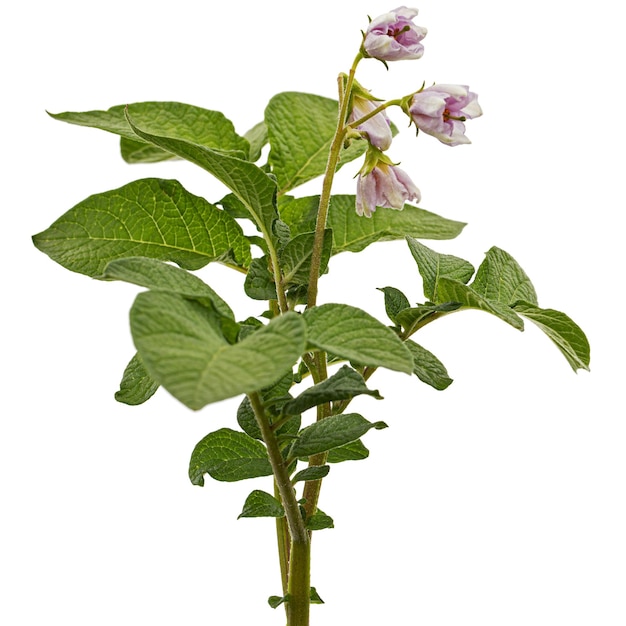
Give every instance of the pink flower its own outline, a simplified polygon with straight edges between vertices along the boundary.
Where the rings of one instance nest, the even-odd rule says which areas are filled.
[[[392,141],[392,135],[390,122],[385,112],[382,111],[359,125],[356,129],[367,134],[370,143],[381,151],[387,150],[390,146]],[[353,98],[352,109],[348,122],[351,123],[358,120],[373,111],[377,106],[377,102],[354,94]]]
[[[381,207],[402,210],[406,201],[413,200],[419,202],[421,198],[420,191],[406,173],[396,166],[379,160],[375,167],[365,174],[361,171],[357,182],[356,205],[356,211],[359,216],[371,217],[377,207]]]
[[[464,120],[482,116],[482,111],[477,101],[477,95],[469,91],[467,86],[442,84],[444,85],[434,85],[414,94],[408,107],[408,112],[418,129],[437,138],[443,143],[450,146],[471,143],[465,135],[465,129]]]
[[[413,24],[412,19],[419,13],[417,9],[402,6],[371,21],[365,34],[363,49],[366,55],[383,61],[392,61],[408,59],[418,59],[423,55],[424,47],[420,42],[427,35],[427,29]]]

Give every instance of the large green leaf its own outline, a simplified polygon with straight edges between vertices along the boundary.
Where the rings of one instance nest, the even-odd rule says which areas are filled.
[[[337,101],[311,94],[295,92],[286,92],[278,94],[271,99],[265,111],[265,121],[268,131],[270,146],[269,162],[278,181],[279,195],[325,173],[330,147],[337,127],[338,109]],[[357,140],[348,148],[342,151],[339,166],[356,158],[366,150],[367,142],[363,140]]]
[[[580,369],[589,370],[590,356],[590,348],[588,340],[580,327],[564,313],[551,309],[542,309],[531,303],[519,302],[514,307],[515,311],[535,323],[555,344],[563,354],[574,371]]]
[[[524,271],[510,254],[496,247],[492,247],[486,254],[485,258],[479,267],[471,285],[472,289],[489,300],[508,305],[512,305],[521,300],[537,305],[537,298],[535,290],[529,278]]]
[[[189,477],[193,485],[204,486],[204,474],[208,474],[216,480],[230,482],[270,475],[272,470],[268,455],[265,446],[260,442],[243,433],[225,427],[207,435],[195,447],[191,456],[189,468]]]
[[[203,168],[227,186],[244,205],[259,228],[268,239],[272,234],[272,225],[278,215],[275,206],[276,182],[254,164],[235,156],[199,145],[191,140],[165,136],[140,127],[138,121],[133,120],[134,109],[130,106],[125,115],[134,133],[144,140],[185,159]]]
[[[290,450],[290,457],[295,458],[306,457],[325,452],[357,440],[371,429],[382,429],[388,426],[383,422],[370,422],[361,415],[354,413],[330,416],[304,428],[294,442]]]
[[[110,262],[105,269],[103,278],[121,280],[157,291],[164,291],[195,299],[214,308],[219,314],[234,320],[234,315],[228,304],[210,287],[199,278],[185,270],[158,260],[144,257],[127,257]]]
[[[460,234],[465,224],[461,222],[450,220],[420,208],[407,204],[401,212],[382,208],[374,213],[371,218],[363,218],[355,213],[355,195],[334,195],[331,199],[327,225],[333,232],[333,255],[344,251],[357,252],[378,241],[387,241],[403,239],[407,236],[423,239],[441,240],[454,238]],[[292,236],[314,230],[320,196],[310,196],[303,198],[281,197],[278,205],[281,219],[289,225]]]
[[[416,262],[423,281],[423,290],[426,298],[435,302],[439,279],[444,278],[450,278],[466,285],[474,273],[474,268],[470,263],[458,257],[438,253],[407,235],[406,239],[410,250]]]
[[[367,387],[363,378],[358,372],[348,366],[344,365],[334,374],[326,380],[307,389],[294,399],[287,402],[282,408],[283,413],[290,415],[298,414],[320,404],[333,401],[347,400],[359,395],[366,394],[381,400],[379,392],[375,390],[371,390]]]
[[[304,314],[307,325],[308,342],[311,346],[349,360],[360,365],[378,366],[411,374],[413,370],[413,360],[409,351],[392,330],[364,311],[348,305],[331,303],[307,309]]]
[[[186,191],[177,181],[157,179],[144,179],[125,185],[119,189],[91,196],[68,211],[44,231],[33,237],[34,244],[54,260],[68,269],[95,277],[100,276],[109,262],[122,257],[141,256],[174,262],[187,269],[197,269],[212,261],[227,259],[232,254],[239,264],[247,267],[251,259],[249,243],[243,235],[241,228],[231,216],[201,198]]]
[[[304,351],[306,340],[305,325],[300,314],[290,313],[276,318],[235,345],[230,345],[209,317],[204,306],[173,293],[149,291],[138,295],[131,309],[130,320],[133,339],[150,375],[173,395],[191,409],[199,409],[207,404],[260,389],[276,382],[290,369]]]
[[[235,132],[233,124],[221,113],[186,104],[175,102],[142,102],[129,105],[136,123],[148,133],[182,139],[212,149],[226,151],[237,151],[247,158],[250,151],[250,143]],[[122,136],[122,156],[129,162],[153,162],[175,157],[171,151],[148,144],[132,130],[125,116],[126,105],[117,105],[105,111],[69,112],[49,115],[56,119],[74,124],[101,129]]]

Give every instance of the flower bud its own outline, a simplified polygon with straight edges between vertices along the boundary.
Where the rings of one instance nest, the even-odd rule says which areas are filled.
[[[384,110],[377,114],[356,127],[358,131],[366,134],[370,143],[381,151],[387,150],[391,146],[392,138],[391,124]],[[354,94],[352,101],[352,109],[348,121],[349,124],[358,120],[370,113],[377,107],[376,101],[356,94]]]
[[[365,34],[362,51],[364,55],[383,61],[392,61],[414,59],[419,59],[423,55],[424,47],[420,42],[427,35],[427,29],[414,24],[411,19],[419,13],[417,9],[402,6],[378,17],[371,21]]]
[[[482,116],[482,111],[477,101],[477,95],[469,91],[468,86],[439,84],[427,88],[413,95],[408,106],[408,113],[418,129],[437,138],[443,143],[450,146],[471,143],[465,135],[465,129],[464,120]]]

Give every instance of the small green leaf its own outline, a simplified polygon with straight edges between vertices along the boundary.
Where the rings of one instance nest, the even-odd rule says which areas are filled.
[[[347,400],[362,394],[366,394],[381,399],[378,391],[368,389],[362,376],[352,368],[344,365],[333,375],[324,381],[305,390],[296,398],[288,402],[281,409],[286,414],[299,414],[317,405],[332,401]]]
[[[242,511],[238,518],[247,517],[273,517],[277,518],[284,517],[285,513],[283,506],[277,499],[268,493],[260,490],[254,490],[249,495],[246,500]]]
[[[337,101],[311,94],[294,92],[284,92],[272,97],[265,110],[265,118],[271,147],[269,161],[278,181],[279,195],[325,173],[329,151],[337,125],[338,105]],[[367,146],[366,141],[354,141],[352,146],[342,151],[339,167],[345,163],[354,159],[364,152]]]
[[[185,270],[154,259],[143,257],[128,257],[110,262],[106,267],[102,277],[106,279],[121,280],[157,291],[164,291],[181,295],[187,298],[192,298],[213,309],[221,315],[234,320],[234,315],[230,307],[218,294],[199,278]]]
[[[199,409],[209,403],[261,389],[276,382],[292,367],[304,350],[306,328],[299,314],[289,313],[276,318],[265,326],[234,345],[229,345],[219,329],[210,321],[203,306],[174,294],[149,291],[138,295],[131,309],[131,330],[135,344],[150,375],[189,408]]]
[[[261,440],[262,435],[253,410],[248,397],[246,395],[239,406],[237,412],[237,421],[242,430],[252,437]],[[286,421],[276,430],[276,434],[279,438],[285,436],[290,439],[300,430],[301,419],[301,415],[294,415],[292,418]],[[283,404],[289,401],[291,396],[287,395],[279,400],[275,398],[272,403],[272,397],[269,392],[263,391],[262,395],[265,403],[271,407],[268,410],[273,416],[279,413]]]
[[[417,306],[402,310],[397,315],[397,322],[406,330],[406,336],[410,336],[420,328],[425,323],[436,316],[458,310],[462,304],[451,302],[447,302],[436,305],[430,303]]]
[[[288,601],[288,595],[284,596],[270,596],[268,599],[268,603],[270,607],[275,609],[276,608],[282,604]]]
[[[307,529],[312,531],[316,530],[320,530],[330,528],[334,528],[334,522],[332,518],[324,513],[320,509],[316,509],[318,510],[310,517],[306,520],[305,525]]]
[[[472,289],[490,301],[512,306],[519,301],[529,302],[530,304],[537,305],[537,298],[535,290],[529,278],[524,271],[510,254],[496,247],[492,247],[486,254],[485,258],[479,268],[471,285]]]
[[[534,322],[555,344],[563,354],[574,371],[580,369],[589,370],[590,356],[590,348],[588,340],[580,327],[564,313],[551,309],[542,309],[531,303],[519,302],[514,307],[515,311]]]
[[[435,300],[439,279],[444,278],[451,278],[463,284],[467,283],[474,273],[474,268],[470,263],[458,257],[437,253],[411,237],[407,237],[406,239],[423,280],[424,296],[430,300]]]
[[[250,143],[235,132],[233,124],[222,113],[178,102],[142,102],[129,105],[137,124],[147,132],[185,140],[208,148],[225,151],[239,151],[247,157],[250,151]],[[175,157],[171,152],[148,145],[131,129],[125,116],[126,105],[118,105],[104,111],[70,112],[49,115],[58,120],[84,126],[98,128],[118,135],[131,141],[122,141],[122,155],[128,162],[153,162]]]
[[[267,127],[264,121],[257,124],[244,134],[244,138],[250,143],[249,160],[252,162],[256,162],[261,156],[262,149],[268,142],[268,132]]]
[[[353,461],[366,459],[369,455],[369,450],[364,445],[360,439],[357,440],[342,446],[331,449],[328,454],[327,461],[329,463],[337,463],[347,461]]]
[[[321,465],[319,466],[311,466],[300,471],[294,476],[292,480],[292,484],[296,484],[298,482],[303,482],[310,481],[319,480],[323,478],[329,473],[330,469],[329,465]]]
[[[321,598],[317,592],[315,587],[311,587],[310,590],[310,600],[311,604],[324,604],[324,602]]]
[[[413,373],[423,382],[433,387],[438,390],[446,389],[453,381],[449,376],[445,367],[433,354],[421,346],[408,339],[405,343],[413,355],[414,363]]]
[[[280,254],[280,265],[283,272],[283,286],[288,287],[300,285],[307,285],[309,282],[313,244],[316,234],[312,232],[299,235],[289,241],[282,250]],[[324,239],[320,264],[320,273],[325,273],[331,253],[332,241],[332,230],[326,229],[324,235]]]
[[[308,339],[311,346],[362,365],[377,366],[407,373],[413,372],[413,360],[408,350],[393,331],[361,309],[347,305],[330,303],[308,309],[303,313],[307,324]]]
[[[468,286],[456,280],[443,277],[437,281],[437,292],[435,298],[436,302],[442,303],[453,302],[461,304],[464,307],[481,310],[492,314],[513,326],[515,328],[521,331],[524,327],[523,321],[509,306],[503,305],[495,301],[488,300]]]
[[[129,184],[119,189],[91,196],[68,211],[46,230],[33,237],[34,245],[67,269],[95,277],[101,276],[108,262],[122,257],[141,256],[174,262],[187,269],[198,269],[210,262],[223,260],[232,250],[239,265],[247,267],[251,259],[249,242],[244,237],[240,226],[228,214],[187,191],[176,181],[156,179],[144,179]]]
[[[388,241],[404,239],[408,235],[415,238],[439,240],[456,238],[464,228],[464,223],[447,219],[426,210],[407,204],[402,211],[383,209],[376,211],[371,218],[363,218],[355,213],[355,195],[334,195],[331,199],[327,225],[333,232],[333,242],[332,255],[345,251],[359,252],[371,244],[380,241]],[[278,206],[281,217],[290,227],[293,236],[314,230],[319,202],[319,195],[301,198],[280,197]]]
[[[142,360],[139,354],[135,354],[130,361],[125,369],[120,385],[120,389],[115,394],[115,398],[118,402],[130,405],[138,405],[144,403],[155,393],[159,386],[150,376],[146,370]]]
[[[402,311],[410,307],[410,304],[406,296],[399,290],[389,286],[378,289],[384,293],[385,311],[392,322],[397,323],[396,316]]]
[[[290,456],[297,458],[306,457],[330,450],[357,440],[372,428],[379,429],[388,427],[384,422],[370,422],[360,415],[353,413],[330,416],[306,427],[302,430],[290,449]]]
[[[192,453],[189,469],[189,476],[193,485],[204,486],[204,474],[208,474],[216,480],[231,482],[273,474],[265,446],[260,442],[243,433],[226,428],[222,428],[207,435],[196,445]]]
[[[264,256],[265,257],[252,259],[244,283],[244,289],[247,296],[253,299],[265,301],[277,299],[276,288],[274,281],[273,276],[268,267],[268,258]]]

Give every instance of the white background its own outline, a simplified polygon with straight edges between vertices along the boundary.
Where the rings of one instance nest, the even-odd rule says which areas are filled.
[[[313,608],[313,625],[400,624],[427,626],[623,626],[626,622],[626,424],[623,398],[623,130],[623,34],[612,3],[545,0],[510,3],[423,0],[417,22],[429,29],[423,60],[391,64],[389,72],[373,60],[362,64],[359,80],[382,98],[398,97],[430,82],[467,83],[478,94],[485,116],[467,124],[473,145],[451,149],[430,138],[403,131],[389,151],[422,189],[422,207],[470,223],[457,241],[431,243],[436,250],[463,256],[478,265],[491,244],[511,252],[534,281],[541,306],[564,310],[586,330],[592,345],[592,372],[573,374],[563,357],[530,322],[524,334],[485,314],[467,312],[449,317],[422,331],[420,341],[445,363],[455,383],[441,393],[403,375],[379,373],[370,381],[387,400],[363,399],[354,406],[370,419],[385,419],[391,428],[367,435],[370,460],[334,466],[320,504],[337,526],[314,537],[313,582],[327,605]],[[142,407],[127,407],[112,399],[124,367],[133,352],[126,316],[137,288],[99,282],[63,270],[34,248],[29,238],[85,197],[149,175],[178,179],[192,192],[218,201],[224,190],[201,170],[182,162],[130,167],[120,159],[116,136],[55,122],[44,111],[81,111],[146,100],[176,100],[225,112],[241,134],[261,119],[266,102],[277,91],[298,90],[334,97],[336,74],[349,68],[368,18],[395,7],[377,0],[331,2],[111,2],[94,4],[64,1],[24,3],[3,12],[2,281],[2,373],[0,621],[8,626],[281,625],[284,616],[266,605],[267,596],[280,593],[271,520],[235,520],[250,488],[269,489],[267,479],[227,485],[208,480],[204,490],[190,484],[185,472],[194,443],[210,431],[235,424],[236,398],[192,413],[162,391]],[[380,286],[396,285],[414,302],[422,300],[420,276],[404,243],[375,244],[363,254],[336,256],[321,283],[320,301],[344,301],[384,318]],[[259,304],[241,298],[239,279],[217,265],[200,274],[234,306],[239,319],[260,312]],[[355,163],[339,175],[336,191],[353,192]],[[316,193],[309,184],[297,193]]]

